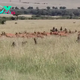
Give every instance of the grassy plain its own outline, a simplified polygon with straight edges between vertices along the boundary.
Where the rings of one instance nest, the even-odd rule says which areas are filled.
[[[0,38],[0,80],[80,80],[80,43],[76,43],[77,33],[76,34],[72,34],[67,37],[51,36],[46,37],[42,39],[37,39],[38,43],[39,44],[35,45],[33,39],[15,38],[4,38],[6,37]],[[45,31],[49,32],[52,27],[54,26],[58,28],[58,30],[61,26],[64,28],[71,29],[73,32],[75,29],[80,30],[80,20],[21,20],[23,21],[19,20],[18,21],[7,21],[6,24],[2,25],[0,25],[0,33],[3,31],[10,33],[21,32],[25,31],[29,32],[40,31]],[[16,47],[11,47],[11,43],[14,41],[15,41],[17,45]],[[22,41],[26,41],[27,39],[28,43],[23,46],[21,44]],[[17,24],[15,24],[15,22],[19,23]],[[76,22],[75,24],[72,22]]]

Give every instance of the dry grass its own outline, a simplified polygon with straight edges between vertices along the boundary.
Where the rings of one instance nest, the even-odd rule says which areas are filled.
[[[39,44],[35,45],[33,39],[15,38],[10,39],[8,38],[2,37],[4,38],[0,38],[0,74],[0,79],[3,80],[80,80],[80,44],[76,42],[76,40],[77,34],[73,34],[66,37],[62,37],[52,36],[46,37],[42,39],[37,39]],[[80,30],[79,25],[80,27],[80,21],[78,20],[29,20],[31,21],[27,20],[23,21],[24,20],[20,21],[16,21],[19,23],[14,25],[15,21],[9,21],[5,23],[7,24],[1,25],[0,26],[0,32],[3,31],[13,33],[21,31],[21,32],[26,31],[30,32],[39,31],[44,31],[44,30],[49,32],[50,29],[54,26],[58,28],[59,28],[62,26],[65,28],[73,30],[78,29],[76,30]],[[11,43],[14,41],[15,41],[17,45],[16,47],[11,47]],[[26,45],[22,46],[21,42],[27,40],[28,42]],[[75,24],[72,22],[76,22]]]
[[[13,17],[13,15],[11,14],[0,14],[0,17]],[[32,15],[18,15],[21,16],[28,17],[32,17]]]

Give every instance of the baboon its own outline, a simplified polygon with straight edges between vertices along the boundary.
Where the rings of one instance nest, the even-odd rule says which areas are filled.
[[[65,33],[67,33],[67,29],[66,28],[64,29]]]
[[[69,33],[71,33],[71,30],[69,30]]]
[[[55,31],[55,27],[52,27],[54,28],[50,30],[50,32],[54,32]]]
[[[77,40],[80,41],[80,34],[78,34]]]
[[[16,45],[15,41],[14,43],[13,41],[11,46],[15,47]]]
[[[21,45],[25,45],[27,42],[27,41],[25,41],[21,43],[23,44]]]
[[[77,22],[72,22],[75,23]]]
[[[77,30],[74,31],[77,32]]]
[[[53,27],[53,32],[55,29],[55,27]]]
[[[37,32],[37,34],[40,34],[40,32]]]
[[[53,32],[52,28],[50,31],[51,32]]]
[[[35,30],[34,33],[35,34],[36,34]]]
[[[55,31],[57,32],[58,30],[56,27]]]
[[[22,34],[20,31],[19,34]]]
[[[17,22],[14,23],[17,24]]]
[[[2,33],[1,35],[5,35],[7,33],[3,32]]]
[[[16,31],[15,35],[19,34],[17,33]]]
[[[52,32],[50,32],[50,35],[52,35]]]
[[[28,34],[26,33],[28,32],[24,31],[25,34]]]
[[[34,39],[34,43],[37,44],[37,41],[35,37]]]
[[[52,32],[55,32],[55,27],[53,27]]]
[[[62,27],[61,26],[60,31],[62,31]]]

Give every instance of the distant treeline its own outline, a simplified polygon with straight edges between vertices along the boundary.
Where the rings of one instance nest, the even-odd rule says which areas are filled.
[[[29,7],[26,9],[23,7],[20,8],[20,9],[17,7],[12,7],[11,11],[15,11],[17,15],[18,14],[30,14],[40,16],[40,15],[44,15],[57,16],[70,16],[71,17],[76,16],[80,16],[80,7],[77,8],[79,9],[66,9],[66,7],[60,7],[59,9],[56,7],[51,7],[53,8],[48,7],[45,9],[39,9],[37,6],[35,10],[33,7]]]

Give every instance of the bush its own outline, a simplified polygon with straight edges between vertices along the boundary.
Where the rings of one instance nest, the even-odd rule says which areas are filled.
[[[1,19],[0,24],[5,24],[6,20],[2,20]]]
[[[15,18],[13,17],[11,17],[11,20],[15,20]]]
[[[21,16],[17,19],[23,20],[27,19],[23,16]]]

